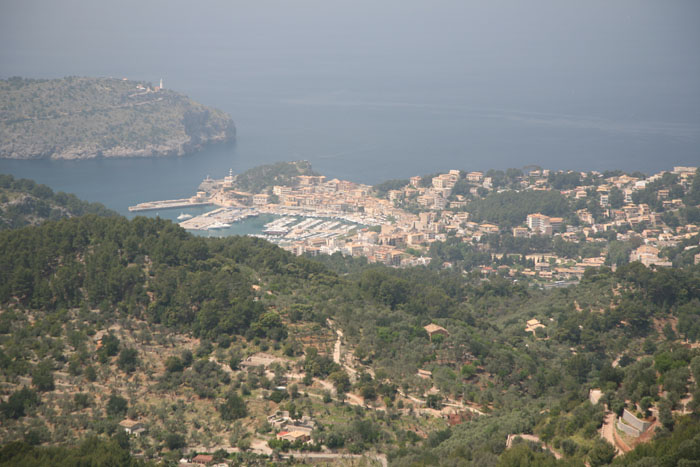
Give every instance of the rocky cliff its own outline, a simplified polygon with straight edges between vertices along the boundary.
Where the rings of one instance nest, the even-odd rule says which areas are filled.
[[[207,144],[233,141],[235,137],[235,126],[230,116],[216,109],[208,108],[174,91],[154,87],[147,83],[114,79],[70,77],[56,80],[33,80],[14,78],[0,82],[0,157],[16,159],[50,158],[55,159],[86,159],[100,157],[129,157],[178,156],[197,151]]]

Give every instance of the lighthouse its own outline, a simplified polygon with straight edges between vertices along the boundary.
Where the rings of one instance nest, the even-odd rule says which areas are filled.
[[[229,175],[224,177],[224,186],[229,187],[233,186],[233,173],[231,168],[229,171]]]

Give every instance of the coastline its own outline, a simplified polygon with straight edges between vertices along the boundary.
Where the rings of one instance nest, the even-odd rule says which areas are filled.
[[[0,158],[16,160],[84,160],[102,158],[174,157],[199,152],[210,144],[236,141],[236,128],[232,116],[222,111],[196,102],[185,95],[169,89],[143,82],[109,78],[68,78],[45,80],[22,79],[0,80],[0,93],[2,97],[0,127]]]

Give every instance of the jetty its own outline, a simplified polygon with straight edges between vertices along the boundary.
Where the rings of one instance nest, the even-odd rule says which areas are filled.
[[[145,202],[127,208],[131,212],[145,211],[176,208],[184,208],[213,205],[213,203],[208,200],[194,200],[191,198],[181,199]]]

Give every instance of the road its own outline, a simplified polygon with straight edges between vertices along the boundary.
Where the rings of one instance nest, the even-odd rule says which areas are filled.
[[[305,453],[296,453],[286,454],[280,457],[286,459],[293,456],[296,459],[304,459],[321,461],[326,460],[349,459],[373,459],[379,462],[384,467],[388,467],[388,462],[386,456],[383,454],[372,455],[372,454],[361,455],[357,454],[329,453]]]
[[[601,437],[610,443],[614,447],[616,452],[616,456],[622,454],[622,452],[618,446],[615,439],[614,435],[616,416],[615,412],[608,412],[605,416],[603,424],[600,430]]]
[[[386,455],[382,454],[374,454],[356,455],[344,453],[340,453],[324,452],[320,453],[302,452],[293,452],[286,454],[286,453],[281,456],[284,460],[293,456],[296,459],[322,460],[349,459],[355,459],[366,458],[373,459],[379,462],[383,467],[387,467],[388,463]],[[272,455],[273,451],[268,445],[266,440],[258,438],[251,439],[251,445],[250,450],[255,453],[267,455]]]
[[[334,349],[333,358],[334,362],[340,365],[341,365],[341,340],[343,336],[342,330],[338,329],[336,330],[337,336],[337,338]]]

